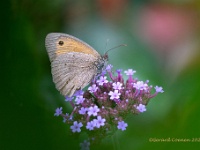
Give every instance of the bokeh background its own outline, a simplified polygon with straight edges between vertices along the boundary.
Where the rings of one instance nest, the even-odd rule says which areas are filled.
[[[161,149],[183,149],[198,149],[200,145],[200,44],[199,40],[200,34],[200,21],[199,23],[200,4],[200,0],[104,0],[32,0],[10,0],[1,2],[1,50],[0,59],[1,65],[0,124],[0,150],[38,150],[42,149],[55,150],[79,149],[79,139],[74,139],[70,134],[68,130],[69,126],[64,124],[61,118],[54,117],[54,110],[58,107],[63,106],[66,112],[70,110],[64,99],[55,88],[52,79],[50,69],[50,64],[44,44],[45,36],[50,32],[63,32],[76,36],[89,44],[102,54],[108,49],[121,44],[127,44],[127,47],[121,47],[109,52],[109,61],[114,67],[114,69],[121,69],[125,70],[131,68],[138,72],[134,76],[141,80],[150,80],[150,84],[162,86],[165,92],[159,95],[150,102],[145,113],[127,118],[128,126],[127,130],[118,132],[116,137],[118,140],[117,149],[137,150],[154,149],[154,150]],[[190,139],[197,138],[198,142],[149,142],[150,138],[164,139],[167,138]],[[114,149],[111,141],[107,140],[93,147],[93,149]]]

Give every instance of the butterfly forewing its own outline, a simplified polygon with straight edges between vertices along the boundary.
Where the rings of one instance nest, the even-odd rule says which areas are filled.
[[[72,36],[65,34],[56,33],[52,33],[47,35],[46,39],[46,43],[45,43],[51,63],[53,80],[55,84],[57,89],[61,92],[62,95],[66,96],[72,96],[77,89],[81,89],[85,87],[94,77],[97,73],[97,68],[95,64],[101,57],[93,48],[84,42]]]
[[[67,34],[59,33],[49,33],[46,38],[45,43],[48,53],[51,62],[52,61],[56,58],[56,56],[63,54],[65,54],[71,52],[75,52],[89,54],[94,55],[92,56],[97,57],[99,58],[100,56],[98,52],[96,50],[86,43],[75,37]]]

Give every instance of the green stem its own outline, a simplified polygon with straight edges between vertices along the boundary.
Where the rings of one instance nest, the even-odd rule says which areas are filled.
[[[112,135],[112,139],[113,147],[114,150],[120,150],[120,146],[117,134],[117,131],[116,133]]]

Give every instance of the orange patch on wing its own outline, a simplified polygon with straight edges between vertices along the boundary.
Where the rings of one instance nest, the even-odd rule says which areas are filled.
[[[65,53],[74,52],[78,52],[82,53],[89,54],[96,56],[98,55],[98,53],[90,47],[83,43],[79,41],[73,39],[69,37],[65,38],[67,37],[62,37],[58,39],[56,47],[57,47],[57,50],[55,51],[56,55],[59,55]],[[59,41],[63,41],[61,43],[63,42],[63,44],[58,44],[61,42]]]

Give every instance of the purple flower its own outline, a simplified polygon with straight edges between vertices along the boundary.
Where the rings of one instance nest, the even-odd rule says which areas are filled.
[[[113,88],[113,89],[117,90],[121,90],[122,88],[122,83],[118,82],[115,83],[115,82],[112,84]]]
[[[122,69],[117,69],[116,71],[119,75],[122,71]]]
[[[73,125],[71,126],[70,127],[73,133],[74,132],[81,132],[81,129],[80,128],[84,125],[80,122],[79,124],[77,121],[74,121]]]
[[[98,116],[97,119],[94,119],[95,124],[96,122],[96,127],[99,128],[101,127],[99,126],[104,126],[105,124],[105,122],[106,120],[100,116]]]
[[[163,93],[164,92],[162,87],[155,86],[156,93],[160,93],[158,92]]]
[[[71,120],[73,120],[73,116],[71,115],[69,118],[69,120],[73,121]]]
[[[102,70],[101,74],[99,75],[104,76],[105,76],[107,72],[105,71],[107,70]]]
[[[88,108],[88,114],[89,116],[94,115],[92,116],[97,116],[97,113],[101,110],[95,105],[93,108],[92,106]]]
[[[58,108],[55,110],[54,116],[60,116],[58,115],[62,114],[62,107]]]
[[[63,117],[63,123],[66,123],[67,119]]]
[[[100,142],[98,140],[110,135],[114,134],[113,130],[110,127],[114,125],[118,129],[123,131],[127,129],[128,124],[124,121],[129,113],[138,114],[146,111],[146,106],[151,98],[155,97],[159,93],[163,93],[163,87],[154,86],[156,92],[152,93],[154,87],[149,85],[149,81],[138,81],[138,79],[133,77],[133,76],[136,71],[131,69],[125,70],[123,75],[121,69],[119,69],[115,72],[111,71],[112,67],[111,65],[108,65],[101,73],[94,77],[86,91],[79,90],[71,97],[67,96],[65,101],[69,101],[73,109],[71,113],[66,115],[62,111],[62,107],[56,109],[55,116],[60,116],[63,118],[63,122],[70,125],[70,129],[77,134],[77,132],[81,134],[81,127],[85,126],[84,133],[88,134],[88,140],[86,140],[80,144],[82,150],[89,150],[89,142],[96,143]],[[123,76],[126,74],[129,78],[125,80]]]
[[[135,83],[133,83],[133,87],[139,90],[147,90],[148,86],[147,84],[142,81],[138,81]]]
[[[121,92],[120,94],[118,90],[114,90],[114,91],[115,92],[111,91],[107,94],[111,96],[110,97],[111,100],[118,99],[120,98]]]
[[[104,83],[108,83],[107,77],[105,76],[101,76],[99,80],[97,80],[97,83],[102,86]]]
[[[91,122],[87,122],[87,124],[86,129],[91,130],[93,130],[95,126],[95,122],[93,121],[89,121]]]
[[[123,131],[127,129],[125,128],[129,125],[123,121],[119,121],[118,124],[117,128],[122,130]]]
[[[84,102],[85,98],[82,97],[84,96],[76,96],[75,102],[77,103],[75,104],[82,104]]]
[[[82,90],[77,90],[74,94],[73,96],[82,96],[84,93],[84,91]]]
[[[80,111],[79,109],[79,114],[83,114],[82,115],[86,114],[86,112],[88,108],[81,107]]]
[[[73,96],[71,97],[66,96],[65,99],[65,101],[71,101],[75,98]]]
[[[96,92],[98,88],[96,85],[97,84],[94,84],[88,88],[89,92],[92,93]]]
[[[106,71],[110,72],[113,67],[110,63],[108,66],[107,64]]]
[[[83,143],[80,143],[81,150],[90,150],[89,145],[90,147],[90,142],[86,140],[85,139]]]
[[[142,113],[142,112],[146,111],[146,106],[142,104],[139,104],[136,108],[138,111]]]
[[[136,74],[136,71],[131,69],[129,69],[123,72],[128,76],[132,76],[135,72]]]

